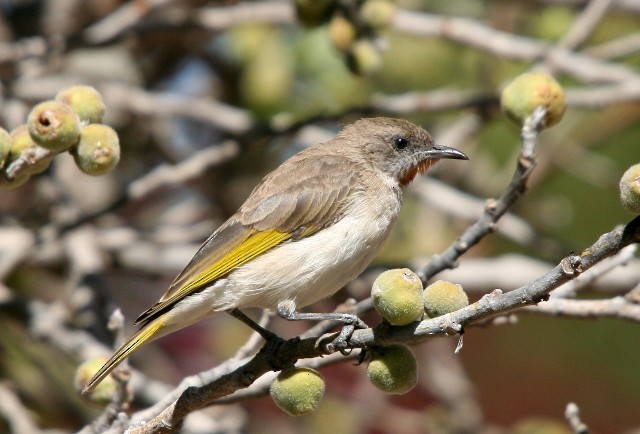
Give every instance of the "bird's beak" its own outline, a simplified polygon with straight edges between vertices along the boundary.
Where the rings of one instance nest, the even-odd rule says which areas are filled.
[[[435,145],[428,151],[426,151],[425,155],[427,159],[439,159],[443,158],[448,159],[456,159],[469,160],[468,156],[462,152],[454,148],[441,145]]]

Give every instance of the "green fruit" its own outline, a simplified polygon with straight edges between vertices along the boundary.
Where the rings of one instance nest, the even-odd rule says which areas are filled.
[[[624,207],[633,214],[640,215],[640,163],[630,167],[630,168],[626,170],[621,179],[619,184],[621,201]]]
[[[46,101],[35,106],[30,113],[28,117],[27,124],[29,133],[34,141],[41,146],[56,152],[65,150],[73,146],[78,142],[80,134],[80,123],[77,114],[68,106],[57,101]]]
[[[380,274],[374,282],[371,293],[375,309],[392,325],[405,325],[421,319],[424,310],[423,297],[423,289],[421,281],[419,277],[408,268],[388,270]]]
[[[99,357],[85,361],[77,367],[74,378],[74,385],[77,390],[82,390],[92,377],[103,365],[108,359],[105,357]],[[104,404],[108,404],[118,389],[118,384],[112,375],[108,375],[92,392],[88,393],[88,398],[93,401]]]
[[[335,47],[340,51],[344,53],[348,53],[352,47],[357,37],[357,32],[355,27],[352,22],[345,18],[344,16],[336,14],[330,22],[329,31],[330,38]]]
[[[105,105],[101,95],[93,86],[79,85],[61,90],[56,96],[56,100],[70,107],[78,116],[81,122],[86,123],[101,123],[105,112]]]
[[[371,351],[371,360],[367,367],[367,375],[372,384],[384,392],[392,394],[403,394],[408,392],[416,386],[418,381],[417,372],[417,361],[410,348],[404,345],[392,345],[378,348]]]
[[[2,168],[8,156],[10,151],[11,143],[10,136],[8,132],[2,128],[0,128],[0,168]]]
[[[364,76],[369,75],[379,70],[382,65],[382,58],[381,54],[371,41],[367,39],[362,39],[355,42],[347,55],[347,66],[354,74]]]
[[[295,8],[298,19],[302,24],[308,27],[315,27],[323,24],[329,20],[335,8],[336,4],[335,0],[295,0]]]
[[[76,164],[84,173],[95,176],[106,174],[116,166],[120,157],[120,150],[119,139],[116,132],[108,126],[100,124],[90,124],[82,128],[78,145],[72,151]]]
[[[382,29],[388,27],[392,21],[396,10],[396,6],[392,1],[386,0],[366,0],[360,10],[360,16],[363,22],[372,28],[377,29]]]
[[[450,282],[442,280],[438,280],[427,287],[424,291],[424,308],[428,317],[432,318],[456,311],[469,305],[469,300],[461,285],[454,284]]]
[[[570,434],[574,432],[568,428],[564,422],[546,418],[538,417],[534,417],[519,421],[510,432],[510,434]]]
[[[9,190],[11,190],[19,187],[26,183],[29,180],[31,176],[29,173],[25,173],[20,175],[11,181],[10,182],[6,182],[4,181],[0,182],[0,189]]]
[[[562,118],[566,109],[565,92],[558,82],[551,75],[541,72],[528,72],[520,75],[505,87],[501,96],[501,107],[507,117],[519,126],[533,113],[534,109],[540,106],[544,107],[547,111],[544,123],[544,127],[550,127],[558,123]]]
[[[270,386],[270,394],[273,400],[278,407],[290,415],[295,416],[303,415],[316,410],[324,394],[325,386],[324,378],[318,371],[308,368],[293,368],[282,370]]]
[[[27,125],[23,124],[10,132],[10,150],[6,164],[7,166],[18,159],[23,158],[29,163],[28,174],[37,174],[46,170],[49,166],[53,158],[53,155],[37,160],[35,159],[36,153],[40,153],[42,147],[35,143],[29,133]]]

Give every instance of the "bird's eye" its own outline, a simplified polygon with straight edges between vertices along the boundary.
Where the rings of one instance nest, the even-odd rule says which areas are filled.
[[[409,141],[403,137],[399,137],[395,139],[395,145],[396,149],[401,150],[402,150],[408,147],[409,143]]]

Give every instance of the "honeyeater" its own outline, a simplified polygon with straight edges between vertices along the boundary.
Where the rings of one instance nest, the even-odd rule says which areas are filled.
[[[377,254],[398,215],[402,201],[402,188],[440,159],[467,159],[466,155],[456,149],[435,144],[426,130],[405,120],[378,117],[362,119],[345,127],[333,139],[310,147],[291,157],[262,179],[239,209],[208,238],[161,298],[136,320],[140,328],[104,365],[87,384],[83,392],[90,391],[133,351],[147,342],[190,325],[212,314],[225,311],[248,321],[239,309],[253,307],[275,310],[286,319],[337,319],[353,326],[355,316],[341,313],[325,314],[302,313],[297,310],[333,294],[361,273]]]

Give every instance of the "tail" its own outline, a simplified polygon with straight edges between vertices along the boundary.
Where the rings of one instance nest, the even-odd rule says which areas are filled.
[[[126,358],[136,349],[156,337],[158,333],[165,325],[162,318],[158,318],[141,329],[115,352],[115,354],[103,365],[82,390],[82,394],[86,394],[90,392],[102,381]]]

